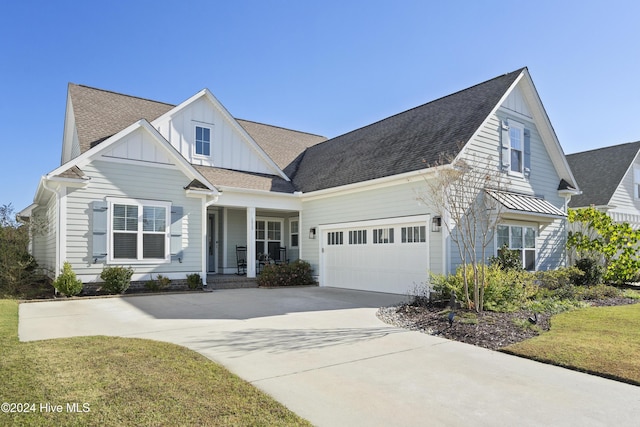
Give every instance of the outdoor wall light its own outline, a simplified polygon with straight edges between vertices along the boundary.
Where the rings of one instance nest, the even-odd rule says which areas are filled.
[[[442,224],[442,220],[440,216],[434,216],[432,219],[432,232],[440,232],[441,230]]]
[[[309,239],[315,239],[316,237],[316,227],[311,227],[309,231]]]

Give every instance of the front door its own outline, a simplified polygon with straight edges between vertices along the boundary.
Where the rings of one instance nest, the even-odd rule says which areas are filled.
[[[207,228],[207,271],[210,273],[216,273],[216,258],[217,246],[216,227],[215,214],[211,213],[208,215]]]

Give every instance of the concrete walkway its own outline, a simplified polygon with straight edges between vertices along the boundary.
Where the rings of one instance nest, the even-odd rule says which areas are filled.
[[[221,364],[274,397],[295,412],[319,426],[469,426],[637,426],[640,419],[640,387],[633,386],[527,360],[469,345],[388,326],[374,317],[377,307],[394,303],[403,297],[395,295],[312,287],[291,289],[236,289],[202,293],[26,303],[20,305],[19,336],[24,341],[85,335],[103,335],[146,338],[176,343],[192,349]]]

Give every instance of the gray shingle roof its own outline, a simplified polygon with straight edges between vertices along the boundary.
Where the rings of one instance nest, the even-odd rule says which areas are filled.
[[[511,85],[524,69],[520,69],[439,99],[314,146],[305,152],[293,181],[299,191],[308,192],[424,169],[426,164],[435,164],[443,154],[456,155],[488,116]]]
[[[600,206],[608,205],[613,195],[640,149],[640,141],[634,142],[577,153],[566,155],[567,160],[582,194],[571,198],[569,207],[586,207],[591,205]]]
[[[229,187],[250,189],[286,193],[293,193],[295,190],[291,182],[285,180],[278,176],[241,171],[212,167],[194,165],[197,171],[201,173],[207,180],[217,187]]]
[[[80,146],[81,154],[99,143],[141,119],[152,121],[174,107],[173,105],[103,90],[70,83],[69,90]]]

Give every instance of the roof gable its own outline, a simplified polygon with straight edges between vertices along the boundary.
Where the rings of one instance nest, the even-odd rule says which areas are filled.
[[[314,146],[307,150],[294,177],[294,183],[299,190],[307,192],[345,185],[423,169],[430,164],[436,164],[444,153],[455,157],[486,119],[490,113],[496,109],[508,90],[525,69],[520,69],[439,99]]]
[[[567,155],[566,158],[582,192],[579,196],[573,196],[569,204],[570,207],[604,206],[608,205],[621,182],[637,156],[640,149],[640,141],[576,153]]]

